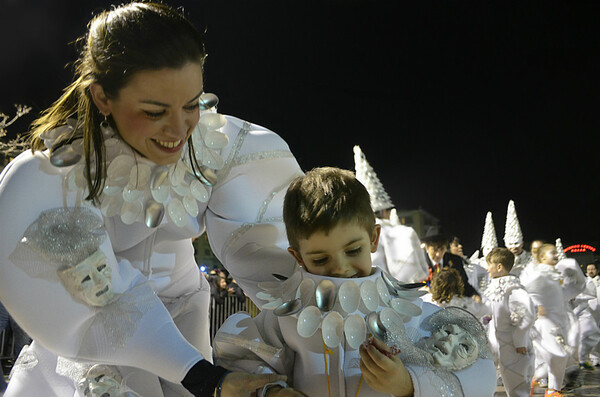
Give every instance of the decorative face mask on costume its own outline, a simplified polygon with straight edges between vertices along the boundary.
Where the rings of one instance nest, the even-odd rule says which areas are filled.
[[[76,298],[92,306],[104,306],[109,303],[114,296],[112,285],[112,272],[104,254],[99,250],[77,265],[66,269],[60,270],[58,273],[66,289]]]
[[[446,324],[432,334],[424,343],[424,349],[432,355],[435,365],[443,367],[451,371],[463,369],[471,365],[478,359],[479,351],[479,347],[476,341],[466,330],[455,324]]]
[[[121,397],[124,395],[121,391],[121,387],[122,377],[118,371],[111,366],[97,364],[90,368],[84,378],[80,382],[78,387],[82,394],[87,397]]]

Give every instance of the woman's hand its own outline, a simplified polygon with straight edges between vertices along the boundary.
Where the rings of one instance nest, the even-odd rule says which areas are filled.
[[[272,374],[262,374],[258,375],[241,372],[229,372],[225,377],[222,384],[221,393],[221,397],[251,397],[256,396],[256,390],[262,388],[265,384],[281,380],[285,381],[288,378],[284,375]],[[288,396],[287,394],[283,394],[280,396]],[[298,395],[291,394],[289,396],[296,396]]]
[[[360,366],[364,379],[371,388],[382,393],[390,393],[398,397],[411,396],[415,393],[410,375],[399,357],[394,355],[389,358],[380,351],[390,352],[390,348],[382,342],[373,338],[370,344],[363,344],[360,348],[361,361]]]

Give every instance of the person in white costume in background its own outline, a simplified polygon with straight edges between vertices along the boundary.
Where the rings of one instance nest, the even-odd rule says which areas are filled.
[[[544,244],[538,249],[537,264],[531,265],[534,271],[527,272],[526,277],[521,276],[521,282],[529,294],[537,310],[537,318],[535,322],[535,328],[539,335],[533,339],[536,357],[536,370],[534,376],[534,382],[547,376],[548,380],[548,387],[545,396],[563,396],[561,392],[567,364],[570,357],[574,354],[577,342],[570,338],[572,334],[569,330],[573,327],[577,327],[568,313],[573,311],[569,308],[562,286],[562,275],[556,267],[558,260],[556,248],[553,244]]]
[[[594,318],[596,325],[600,324],[600,306],[598,298],[600,295],[599,291],[600,285],[600,276],[598,270],[598,262],[592,262],[587,264],[586,269],[586,287],[585,294],[593,298],[587,301],[589,310]],[[600,345],[596,345],[589,353],[589,358],[592,366],[600,366],[600,360],[598,350]]]
[[[492,313],[488,329],[488,337],[492,351],[494,352],[500,375],[508,397],[518,396],[523,397],[529,396],[534,369],[534,362],[535,358],[531,339],[529,334],[535,320],[535,309],[532,301],[527,292],[520,283],[518,277],[509,273],[514,261],[514,255],[507,248],[497,247],[486,255],[487,269],[490,276],[490,281],[487,288],[484,292],[484,301]]]
[[[515,256],[515,263],[510,273],[519,277],[521,273],[525,268],[533,259],[532,254],[524,249],[524,245],[523,236],[517,215],[515,205],[513,200],[510,200],[508,204],[504,238],[505,247],[509,249]]]
[[[266,289],[260,296],[269,301],[254,320],[246,313],[235,314],[226,321],[215,336],[215,355],[217,362],[229,368],[286,374],[293,388],[313,397],[330,396],[493,396],[495,389],[495,372],[492,360],[488,359],[487,342],[483,328],[469,313],[442,312],[436,306],[422,302],[419,298],[423,291],[408,289],[379,268],[373,267],[370,254],[376,250],[380,231],[371,208],[368,192],[350,171],[330,167],[313,169],[291,184],[284,201],[284,219],[290,245],[289,251],[301,267],[287,281],[260,284]],[[366,344],[367,323],[378,329],[377,333],[387,344],[375,339]],[[288,389],[283,384],[268,393],[270,397]]]
[[[356,178],[367,188],[371,198],[371,205],[376,215],[377,223],[381,225],[381,231],[378,249],[372,256],[374,265],[383,269],[400,281],[410,283],[424,281],[428,275],[428,268],[419,237],[413,228],[400,224],[392,201],[369,162],[358,145],[353,148]]]
[[[586,294],[587,280],[578,263],[575,259],[566,257],[560,237],[556,241],[557,257],[559,261],[556,267],[561,274],[563,281],[562,285],[564,296],[567,302],[569,321],[573,325],[569,327],[567,338],[570,345],[574,346],[574,353],[571,357],[571,367],[566,370],[566,389],[571,390],[581,386],[581,369],[593,369],[586,361],[589,354],[596,346],[600,340],[600,330],[592,313],[589,302],[593,297]]]
[[[110,388],[110,397],[123,396],[246,396],[267,382],[285,378],[229,372],[213,364],[209,335],[209,285],[195,264],[191,239],[206,231],[218,257],[249,294],[259,289],[255,284],[275,272],[290,275],[295,264],[286,252],[287,244],[281,216],[283,196],[288,183],[302,173],[284,141],[278,135],[259,126],[215,113],[216,96],[204,93],[203,68],[205,53],[201,35],[179,12],[167,6],[149,3],[129,3],[99,14],[90,22],[73,80],[60,99],[33,124],[32,150],[21,154],[0,174],[0,300],[34,341],[18,358],[5,396],[101,396]]]

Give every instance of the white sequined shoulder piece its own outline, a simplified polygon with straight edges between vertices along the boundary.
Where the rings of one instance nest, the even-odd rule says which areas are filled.
[[[517,277],[512,275],[502,277],[492,278],[483,294],[492,301],[501,301],[507,293],[511,290],[515,288],[523,288]]]

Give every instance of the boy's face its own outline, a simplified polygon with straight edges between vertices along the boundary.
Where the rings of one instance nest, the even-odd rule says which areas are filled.
[[[496,278],[505,275],[504,268],[502,264],[496,263],[491,263],[487,261],[486,260],[487,267],[486,269],[491,278]]]
[[[307,238],[298,240],[299,251],[289,248],[287,249],[295,258],[309,273],[340,278],[363,277],[370,274],[372,263],[370,254],[376,251],[380,232],[380,226],[376,224],[371,236],[365,228],[355,223],[340,223],[327,232],[323,231],[317,231]]]

